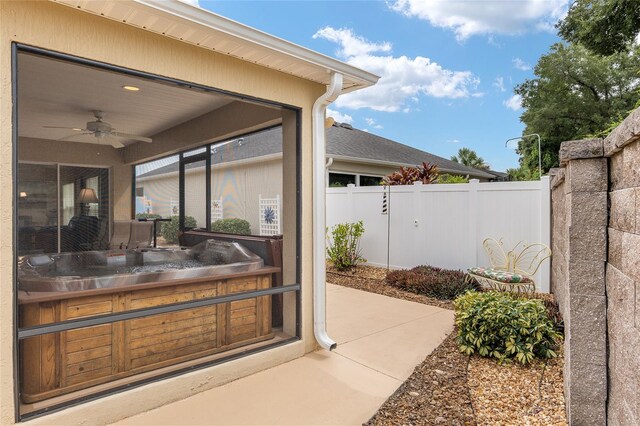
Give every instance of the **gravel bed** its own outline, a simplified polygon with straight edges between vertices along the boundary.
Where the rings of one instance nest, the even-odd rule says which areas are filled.
[[[537,361],[528,366],[511,363],[499,364],[496,360],[477,356],[468,357],[460,353],[455,341],[456,335],[455,330],[416,368],[412,374],[365,425],[499,425],[567,425],[563,389],[563,347],[557,350],[558,358],[546,361]],[[337,271],[327,264],[327,281],[339,285],[452,310],[452,302],[411,293],[389,286],[385,282],[387,269],[362,265],[348,272]]]
[[[567,425],[564,408],[563,379],[562,371],[564,362],[562,348],[559,348],[559,357],[548,361],[537,361],[525,367],[514,363],[499,365],[496,360],[475,356],[471,357],[468,374],[468,383],[478,425],[545,425]]]

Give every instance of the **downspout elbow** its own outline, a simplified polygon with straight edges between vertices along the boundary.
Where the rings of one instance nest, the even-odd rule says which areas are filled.
[[[338,73],[333,73],[326,92],[315,101],[312,110],[313,152],[313,228],[314,240],[313,263],[313,300],[314,334],[317,341],[321,347],[327,350],[332,350],[337,347],[337,343],[329,337],[326,328],[326,243],[325,239],[326,227],[325,210],[326,206],[325,199],[326,145],[324,124],[326,107],[338,97],[342,91],[343,75]]]

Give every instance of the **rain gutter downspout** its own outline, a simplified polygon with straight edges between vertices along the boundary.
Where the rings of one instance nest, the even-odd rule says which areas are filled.
[[[336,99],[342,93],[343,77],[341,73],[332,73],[331,80],[326,92],[315,101],[312,110],[313,174],[313,256],[313,300],[314,334],[317,341],[322,348],[332,350],[337,347],[337,343],[328,336],[326,328],[326,231],[325,217],[326,159],[325,118],[326,107]]]

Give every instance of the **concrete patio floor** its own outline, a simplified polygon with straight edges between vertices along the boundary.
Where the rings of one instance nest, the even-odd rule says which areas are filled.
[[[117,425],[360,425],[374,414],[380,406],[403,382],[423,359],[436,348],[453,329],[453,312],[439,308],[329,284],[327,291],[328,334],[338,343],[338,348],[332,352],[320,350],[295,360],[139,415],[120,421]]]

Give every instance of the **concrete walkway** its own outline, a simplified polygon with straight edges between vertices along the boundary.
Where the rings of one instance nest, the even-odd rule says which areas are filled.
[[[435,307],[396,299],[335,285],[328,285],[327,295],[328,323],[329,335],[338,342],[338,348],[332,352],[320,350],[295,360],[145,413],[120,421],[117,425],[359,425],[371,417],[385,400],[397,389],[413,370],[453,329],[453,312]]]

